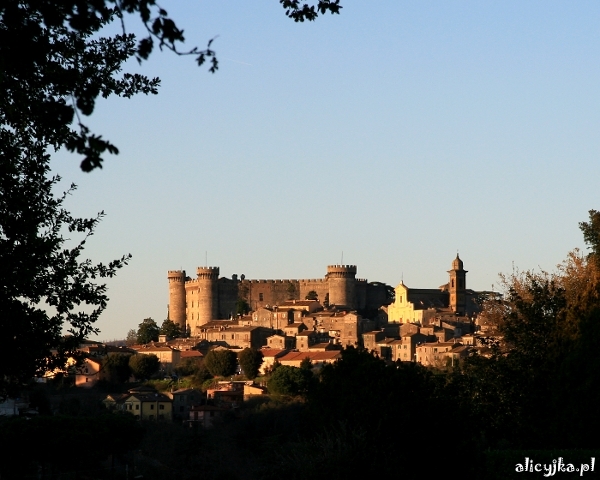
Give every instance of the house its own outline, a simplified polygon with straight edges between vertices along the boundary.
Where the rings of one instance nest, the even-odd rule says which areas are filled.
[[[418,346],[427,342],[432,338],[422,333],[410,332],[402,336],[399,344],[393,357],[394,361],[400,360],[401,361],[416,361],[416,350]]]
[[[203,392],[193,389],[187,388],[189,389],[180,389],[166,394],[172,399],[172,406],[173,418],[177,420],[183,420],[189,418],[190,409],[194,406],[200,404],[205,397]]]
[[[452,350],[452,349],[461,345],[454,342],[431,342],[429,343],[424,343],[416,347],[416,356],[417,362],[423,364],[421,365],[440,367],[445,365],[447,356],[443,354]]]
[[[303,352],[308,351],[311,346],[317,343],[317,336],[316,332],[307,330],[299,333],[296,337],[296,349]]]
[[[274,362],[287,353],[289,351],[286,349],[276,349],[266,347],[260,350],[263,355],[263,361],[260,367],[259,371],[262,376],[273,367]]]
[[[337,350],[330,350],[331,351],[308,352],[310,351],[294,352],[290,352],[278,359],[282,366],[284,365],[296,367],[300,367],[302,361],[308,358],[314,367],[320,367],[327,363],[333,363],[341,357],[341,351]]]
[[[234,409],[239,407],[243,401],[244,397],[244,389],[245,381],[220,381],[215,388],[207,389],[207,395],[208,399],[212,399],[217,406]]]
[[[145,345],[135,345],[131,347],[134,350],[139,354],[148,355],[156,355],[160,361],[161,367],[166,373],[171,373],[175,367],[177,367],[181,358],[181,352],[178,350],[166,344],[159,344],[152,342]]]
[[[307,330],[307,326],[303,323],[301,322],[297,322],[288,325],[283,328],[284,335],[290,337],[295,337],[302,332],[306,330]]]
[[[215,321],[198,328],[198,337],[212,343],[217,343],[226,347],[251,348],[259,349],[266,344],[266,339],[274,333],[273,329],[259,326],[242,326],[224,321]]]
[[[368,351],[372,351],[376,350],[377,343],[383,340],[386,336],[383,331],[371,331],[362,334],[363,344],[364,348]]]
[[[129,390],[129,393],[118,395],[109,395],[105,398],[104,403],[110,410],[117,410],[129,412],[137,418],[135,419],[153,421],[168,421],[172,420],[172,399],[166,395],[147,388],[141,388]]]
[[[266,338],[267,342],[265,346],[271,349],[290,349],[295,347],[295,338],[290,336],[278,335],[273,335]]]
[[[90,357],[84,359],[81,365],[76,368],[75,373],[75,384],[77,387],[90,388],[94,386],[99,380],[108,380],[107,376],[103,368],[103,357]]]
[[[211,405],[195,405],[190,408],[188,419],[190,426],[198,425],[202,428],[212,428],[217,420],[218,421],[227,411],[227,409]]]

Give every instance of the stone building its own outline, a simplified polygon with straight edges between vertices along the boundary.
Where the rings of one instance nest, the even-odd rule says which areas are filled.
[[[199,327],[213,320],[228,318],[235,314],[239,300],[244,300],[252,311],[283,305],[285,309],[293,309],[293,304],[286,303],[292,301],[303,301],[310,292],[315,292],[318,302],[350,310],[375,310],[388,303],[388,292],[385,284],[376,282],[370,283],[363,279],[356,278],[357,269],[356,265],[330,265],[324,278],[316,279],[286,280],[248,280],[243,276],[232,275],[232,279],[219,277],[219,267],[197,267],[197,277],[193,279],[187,276],[184,270],[168,271],[169,293],[169,303],[168,318],[184,328],[189,325],[192,336],[196,336]]]
[[[470,317],[479,311],[478,299],[479,293],[466,288],[466,271],[463,267],[463,262],[457,255],[452,264],[452,269],[448,271],[449,277],[449,282],[436,289],[421,289],[409,288],[402,281],[395,289],[395,301],[389,305],[387,310],[389,322],[406,323],[417,323],[421,325],[428,325],[434,318],[442,316],[453,317]]]

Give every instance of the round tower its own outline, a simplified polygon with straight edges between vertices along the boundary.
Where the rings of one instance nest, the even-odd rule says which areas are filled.
[[[354,265],[329,265],[327,268],[327,277],[329,288],[329,300],[330,304],[338,306],[344,306],[350,309],[356,308],[355,301],[355,279],[358,268]]]
[[[185,285],[186,273],[182,270],[174,270],[172,271],[168,271],[169,293],[169,304],[168,315],[170,320],[177,324],[185,331],[186,325],[186,298]]]
[[[218,315],[218,297],[217,282],[219,275],[219,267],[197,267],[197,279],[195,282],[197,286],[198,316],[192,321],[190,326],[193,336],[195,333],[195,327],[202,325],[216,319]]]

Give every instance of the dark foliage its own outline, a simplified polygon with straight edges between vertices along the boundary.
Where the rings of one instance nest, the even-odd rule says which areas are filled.
[[[229,376],[236,373],[237,363],[237,358],[235,353],[229,350],[210,350],[204,358],[204,364],[212,376]]]
[[[275,369],[269,379],[267,385],[269,392],[276,395],[293,396],[306,395],[315,381],[312,372],[308,369],[303,369],[291,366],[282,365]]]
[[[173,321],[167,319],[163,321],[158,334],[162,335],[166,335],[168,339],[178,338],[182,337],[182,333],[180,325],[173,322]]]
[[[111,277],[129,261],[129,256],[104,264],[94,264],[88,259],[80,260],[87,238],[92,235],[103,214],[87,219],[73,217],[63,206],[66,196],[74,192],[75,186],[61,196],[56,197],[53,190],[61,178],[49,176],[49,159],[45,145],[38,142],[26,131],[11,131],[0,127],[0,282],[3,286],[0,292],[0,328],[6,341],[0,353],[0,396],[16,392],[21,384],[31,378],[64,366],[68,357],[78,357],[76,349],[84,338],[97,331],[93,325],[107,305],[106,286],[97,280]],[[7,100],[2,94],[0,102]],[[64,337],[63,330],[70,334]]]
[[[238,356],[238,361],[243,372],[245,376],[249,379],[253,379],[257,377],[259,372],[260,367],[263,361],[263,354],[255,349],[251,348],[246,348],[240,352]]]
[[[159,371],[160,365],[158,357],[152,354],[147,355],[143,354],[139,354],[133,355],[129,358],[129,366],[133,375],[136,379],[145,380],[149,379]]]
[[[121,354],[112,354],[105,357],[102,367],[105,371],[107,375],[109,383],[126,383],[131,375],[131,370],[129,363],[131,355]]]
[[[0,476],[7,479],[35,478],[40,472],[50,473],[56,479],[61,472],[91,471],[100,467],[99,463],[109,455],[121,455],[136,448],[142,437],[142,431],[139,424],[131,415],[106,414],[92,417],[42,416],[30,419],[16,417],[0,420],[0,443],[3,447],[0,451]]]
[[[153,341],[158,341],[158,336],[160,332],[160,329],[156,323],[152,318],[146,318],[138,325],[137,338],[137,344],[145,344],[149,343]]]

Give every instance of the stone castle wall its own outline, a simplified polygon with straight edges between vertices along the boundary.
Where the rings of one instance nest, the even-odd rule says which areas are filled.
[[[238,300],[244,298],[253,312],[261,307],[274,306],[289,300],[304,300],[310,291],[315,291],[322,305],[327,297],[330,304],[352,309],[378,308],[386,303],[385,284],[368,284],[367,280],[355,278],[357,269],[355,265],[333,265],[327,267],[327,275],[321,279],[258,280],[238,279],[235,274],[231,279],[219,277],[219,267],[198,267],[196,280],[185,276],[185,271],[168,271],[169,289],[169,318],[183,327],[189,326],[193,335],[196,328],[212,320],[228,318],[235,314]]]

